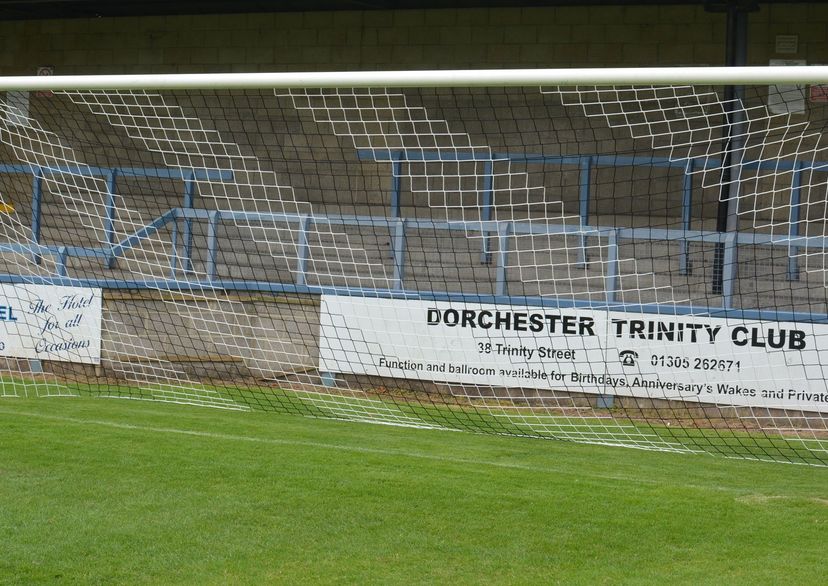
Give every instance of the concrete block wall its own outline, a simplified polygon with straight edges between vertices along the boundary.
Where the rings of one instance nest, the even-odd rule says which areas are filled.
[[[272,379],[311,369],[318,363],[318,299],[279,298],[246,294],[239,295],[220,293],[206,294],[203,300],[181,296],[165,296],[157,292],[148,291],[141,293],[108,292],[104,299],[102,331],[102,370],[107,377],[131,379],[135,382],[146,382],[148,374],[154,370],[158,378],[177,377],[182,382],[216,376],[234,379],[250,377]],[[216,363],[210,368],[204,369],[207,362]]]
[[[475,67],[549,67],[720,64],[724,61],[725,16],[707,12],[700,6],[574,6],[568,7],[450,9],[201,15],[0,22],[0,72],[6,74],[34,73],[36,66],[53,65],[59,74],[114,73],[442,68]],[[750,16],[750,63],[761,64],[774,56],[774,37],[778,34],[799,34],[799,52],[790,58],[804,58],[813,63],[828,60],[828,6],[820,2],[791,5],[764,5]]]

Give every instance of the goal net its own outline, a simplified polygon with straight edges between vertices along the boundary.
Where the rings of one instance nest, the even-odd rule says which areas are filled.
[[[227,409],[274,411],[351,421],[524,436],[630,447],[817,464],[828,464],[828,266],[828,156],[824,68],[446,72],[0,79],[0,329],[0,396],[88,395],[171,402]]]

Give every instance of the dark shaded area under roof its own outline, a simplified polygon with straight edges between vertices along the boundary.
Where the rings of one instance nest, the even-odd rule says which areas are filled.
[[[721,10],[727,5],[746,6],[760,4],[802,3],[802,0],[569,0],[455,0],[451,1],[429,0],[239,0],[232,1],[221,0],[0,0],[0,20],[28,20],[54,18],[83,18],[187,14],[275,12],[358,10],[420,9],[492,7],[592,6],[609,5],[654,6],[673,4],[699,4],[715,10]]]

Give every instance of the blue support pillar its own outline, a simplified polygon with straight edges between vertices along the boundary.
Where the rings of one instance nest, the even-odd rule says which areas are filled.
[[[495,295],[504,296],[508,294],[507,267],[509,247],[509,241],[511,234],[511,222],[505,222],[499,226],[498,235],[498,260],[496,274]]]
[[[32,219],[31,224],[32,240],[35,245],[41,244],[41,225],[42,213],[43,173],[41,167],[35,167],[33,173],[32,204]],[[33,259],[36,264],[41,264],[43,258],[38,254],[34,254]]]
[[[105,241],[111,250],[115,244],[115,225],[116,205],[115,201],[117,196],[117,181],[118,169],[111,169],[107,178],[107,198],[105,216]],[[115,264],[115,255],[111,254],[107,258],[106,267],[112,269]]]
[[[590,188],[591,178],[591,173],[594,161],[594,157],[585,157],[580,160],[579,202],[579,213],[582,226],[589,226],[589,221]],[[581,235],[576,266],[580,268],[585,268],[589,260],[587,252],[588,236]]]
[[[723,133],[722,140],[722,171],[717,216],[716,230],[721,233],[737,232],[739,227],[739,194],[742,167],[740,162],[744,160],[745,143],[750,129],[745,110],[746,98],[745,86],[727,85],[723,89],[724,116],[722,122]],[[724,3],[710,3],[712,10],[718,9],[726,11],[725,63],[728,67],[747,65],[748,32],[748,13],[758,9],[758,2],[729,1]],[[716,295],[721,294],[727,299],[724,282],[727,277],[726,242],[719,242],[714,251],[712,294]]]
[[[56,271],[58,276],[63,277],[67,277],[67,267],[68,251],[66,246],[62,246],[58,248],[56,263]]]
[[[394,259],[393,284],[394,289],[402,290],[404,282],[405,262],[406,224],[406,220],[400,219],[396,223],[393,241]]]
[[[192,271],[193,222],[190,217],[184,220],[183,235],[184,252],[182,260],[182,269],[187,273]],[[194,197],[196,181],[194,172],[191,172],[189,176],[185,181],[185,187],[183,205],[185,209],[194,209]]]
[[[217,269],[216,271],[218,239],[217,231],[220,218],[220,211],[211,211],[208,216],[207,252],[206,272],[208,281],[213,281],[216,277]]]
[[[493,195],[493,161],[486,161],[484,164],[483,189],[480,215],[482,223],[489,222],[492,217]],[[483,241],[481,257],[481,264],[490,264],[492,256],[491,252],[492,236],[487,232],[483,232]]]
[[[401,218],[401,178],[402,166],[401,159],[403,155],[403,151],[399,151],[392,154],[391,200],[391,217],[396,218]],[[392,244],[390,252],[390,258],[394,259],[395,252]]]
[[[605,281],[606,297],[606,302],[611,303],[616,301],[616,293],[619,289],[619,269],[618,234],[617,230],[612,230],[609,234],[607,243],[608,247],[608,263]]]
[[[307,264],[309,253],[309,244],[308,233],[312,219],[310,216],[303,216],[299,222],[299,231],[297,237],[297,261],[295,281],[296,285],[303,286],[307,284],[306,274],[307,268]]]
[[[176,279],[178,255],[177,245],[178,229],[178,222],[175,218],[172,223],[171,242],[170,276],[171,279]]]
[[[737,232],[727,232],[724,237],[722,292],[722,304],[725,309],[729,309],[733,308],[733,300],[736,282],[738,277],[738,263]]]
[[[403,151],[398,151],[393,154],[391,186],[391,216],[395,218],[401,218],[401,182],[402,164],[401,160],[403,156]]]
[[[690,159],[684,172],[683,178],[682,195],[682,212],[681,221],[682,229],[686,232],[691,229],[692,213],[693,173],[695,166],[695,159]],[[688,248],[688,242],[682,239],[679,243],[680,250],[679,265],[679,274],[684,275],[688,275],[692,274],[692,264],[689,259]]]
[[[800,235],[801,209],[802,203],[801,199],[803,163],[799,161],[794,166],[791,185],[791,202],[789,222],[789,238],[795,238]],[[798,257],[799,251],[799,247],[793,246],[789,246],[789,254],[787,272],[787,279],[791,281],[798,281],[800,278],[800,270]]]

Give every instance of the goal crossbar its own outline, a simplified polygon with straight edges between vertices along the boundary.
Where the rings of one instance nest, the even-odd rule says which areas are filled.
[[[510,87],[540,85],[576,86],[581,85],[646,85],[651,84],[680,85],[684,84],[733,85],[811,84],[828,82],[828,66],[797,66],[783,67],[752,66],[748,67],[684,67],[539,69],[383,71],[285,72],[104,75],[20,76],[0,77],[0,91],[97,90],[154,90],[297,88],[438,87]]]

